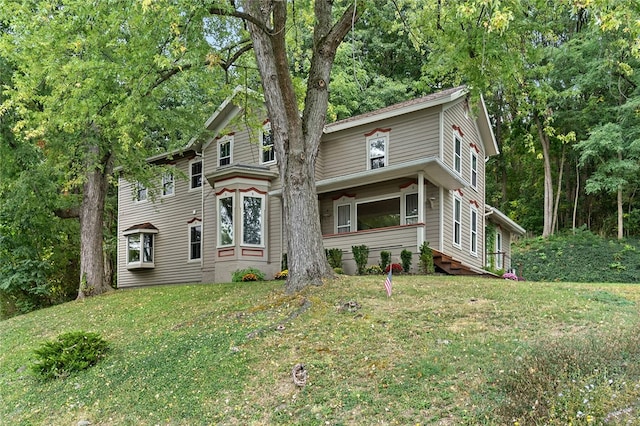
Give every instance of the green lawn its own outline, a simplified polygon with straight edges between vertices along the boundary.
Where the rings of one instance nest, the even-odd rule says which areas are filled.
[[[437,276],[394,276],[394,295],[387,299],[382,276],[343,277],[295,296],[284,296],[281,282],[159,287],[115,292],[80,302],[72,302],[0,322],[0,425],[75,425],[82,419],[97,425],[299,424],[304,425],[377,424],[421,425],[486,424],[625,424],[640,416],[640,346],[639,327],[640,285],[543,283]],[[106,358],[93,368],[66,378],[41,383],[29,371],[34,349],[63,332],[78,330],[100,333],[112,346]],[[305,388],[296,388],[290,374],[296,363],[304,363],[309,374]]]

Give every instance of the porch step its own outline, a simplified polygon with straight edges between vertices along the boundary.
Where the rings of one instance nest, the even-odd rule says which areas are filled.
[[[471,268],[452,258],[452,257],[438,251],[432,249],[434,264],[437,271],[452,275],[477,276],[497,277],[496,275],[486,271],[479,271]]]

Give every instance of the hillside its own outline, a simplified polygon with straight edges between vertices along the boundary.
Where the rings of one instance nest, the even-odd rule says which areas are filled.
[[[0,423],[10,425],[75,425],[86,419],[93,425],[316,424],[511,424],[515,418],[528,425],[532,418],[555,425],[586,418],[600,422],[607,418],[622,422],[640,415],[640,339],[637,335],[640,287],[629,285],[537,283],[437,276],[395,276],[393,297],[387,299],[382,276],[344,277],[290,298],[281,292],[281,282],[161,287],[116,292],[81,302],[72,302],[0,322]],[[98,331],[112,345],[106,359],[87,371],[49,382],[39,382],[28,371],[33,351],[44,341],[70,330]],[[305,388],[294,386],[291,373],[296,363],[304,363],[308,374]]]

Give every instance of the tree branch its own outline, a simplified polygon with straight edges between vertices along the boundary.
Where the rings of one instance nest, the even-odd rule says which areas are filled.
[[[255,17],[247,13],[239,11],[236,9],[227,9],[216,7],[212,7],[208,10],[211,15],[224,16],[235,17],[251,23],[267,34],[271,35],[273,31],[261,21]],[[234,6],[233,2],[231,6]]]

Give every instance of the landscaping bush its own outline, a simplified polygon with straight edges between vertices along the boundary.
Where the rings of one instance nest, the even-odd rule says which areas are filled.
[[[53,341],[46,342],[39,348],[34,351],[36,358],[35,363],[31,365],[31,371],[39,377],[46,380],[57,378],[65,377],[72,373],[84,370],[94,365],[105,356],[108,349],[108,344],[99,334],[78,331],[61,334]]]
[[[369,250],[368,246],[364,245],[357,246],[352,246],[352,250],[355,262],[357,266],[357,271],[358,275],[362,275],[365,273],[365,269],[368,261]]]
[[[334,268],[341,268],[342,266],[342,259],[343,253],[341,249],[335,248],[331,248],[329,249],[325,249],[325,253],[328,261],[331,267]]]
[[[413,255],[411,251],[404,249],[403,249],[400,254],[402,266],[405,272],[409,272],[411,267],[412,261],[412,255]]]
[[[237,270],[232,273],[232,282],[255,281],[265,281],[265,274],[261,271],[256,268],[246,268]]]
[[[337,274],[343,275],[344,273],[344,272],[343,268],[333,268],[333,271]]]
[[[387,251],[381,251],[380,254],[380,263],[379,265],[381,269],[383,272],[386,268],[391,262],[391,252]]]
[[[401,264],[397,263],[392,263],[385,268],[384,273],[388,273],[391,268],[393,274],[398,274],[402,272],[403,272],[403,267]]]
[[[288,270],[286,269],[277,273],[274,278],[277,280],[286,280],[286,279],[288,276]]]
[[[378,275],[383,273],[383,269],[378,265],[371,265],[366,268],[366,273],[369,275]]]
[[[423,242],[420,248],[419,267],[420,271],[425,274],[432,274],[435,272],[435,268],[433,258],[433,254],[432,250],[429,246],[429,242]]]

